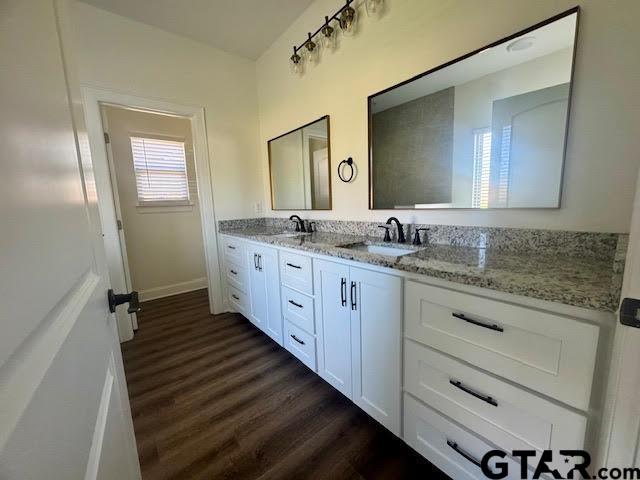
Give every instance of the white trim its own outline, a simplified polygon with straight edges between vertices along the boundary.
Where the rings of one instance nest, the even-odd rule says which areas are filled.
[[[105,146],[100,113],[100,103],[108,104],[186,117],[190,119],[191,123],[200,210],[209,294],[210,313],[216,314],[224,312],[221,284],[221,273],[217,235],[217,226],[212,189],[212,181],[210,169],[204,111],[203,107],[178,104],[162,100],[146,98],[87,85],[82,85],[83,99],[94,164],[106,164]],[[106,218],[116,218],[109,192],[98,192],[98,201],[103,225],[103,229],[116,227],[103,220]],[[105,169],[96,168],[95,176],[104,175]],[[97,177],[97,184],[101,183]]]
[[[98,286],[104,285],[98,275],[89,269],[80,280],[67,294],[47,317],[41,322],[39,326],[0,369],[0,406],[0,452],[3,448],[18,422],[44,378],[59,351],[78,320],[83,310],[90,302]]]
[[[139,291],[139,297],[141,301],[147,301],[197,290],[203,289],[207,287],[207,278],[205,277],[200,278],[188,281]]]

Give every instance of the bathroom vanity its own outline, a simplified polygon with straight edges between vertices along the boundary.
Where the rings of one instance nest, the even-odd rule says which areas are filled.
[[[573,259],[541,253],[433,244],[418,246],[381,242],[379,238],[335,232],[300,233],[283,231],[282,227],[260,225],[221,229],[227,294],[230,305],[358,406],[453,478],[484,478],[478,465],[486,452],[496,448],[508,453],[513,450],[586,449],[594,455],[600,415],[604,356],[609,347],[616,303],[617,273],[608,259]],[[568,465],[556,465],[562,472]]]

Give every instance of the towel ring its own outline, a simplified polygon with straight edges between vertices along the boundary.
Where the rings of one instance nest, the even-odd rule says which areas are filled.
[[[346,183],[348,183],[353,179],[354,175],[354,169],[352,156],[340,162],[337,169],[340,180]],[[348,178],[344,173],[346,167],[349,167],[350,171]]]

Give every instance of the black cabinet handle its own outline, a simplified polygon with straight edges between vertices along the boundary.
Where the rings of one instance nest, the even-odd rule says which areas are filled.
[[[346,278],[341,278],[341,304],[343,307],[346,306],[347,302],[346,295],[347,295],[346,288],[347,290],[346,283]]]
[[[299,304],[292,300],[288,300],[288,304],[289,303],[301,309],[304,308],[303,305]]]
[[[257,270],[258,268],[257,259],[257,255],[258,254],[254,253],[254,270]]]
[[[351,281],[351,308],[352,310],[356,310],[357,305],[356,290],[356,282]]]
[[[457,443],[453,441],[447,439],[447,445],[468,461],[481,468],[481,462],[474,457],[469,453],[459,447]]]
[[[305,345],[305,342],[301,340],[293,334],[291,334],[290,337],[298,343],[302,345]]]
[[[233,294],[232,293],[232,297],[236,300],[239,301],[240,299],[237,295]]]
[[[228,245],[228,248],[234,250],[236,249],[236,247],[231,245]]]
[[[492,330],[501,333],[505,330],[497,324],[489,324],[478,321],[465,316],[464,314],[452,313],[452,316],[459,319],[477,326]]]
[[[296,269],[300,269],[303,267],[289,263],[286,263],[286,265]]]
[[[230,268],[230,273],[234,274],[232,275],[237,275],[237,272],[235,270],[231,269]]]
[[[263,270],[262,263],[262,258],[261,254],[258,254],[258,270],[261,271]]]
[[[487,403],[496,407],[498,406],[497,401],[490,396],[486,396],[479,393],[466,386],[460,381],[450,379],[449,382],[452,385],[468,394],[469,394]]]

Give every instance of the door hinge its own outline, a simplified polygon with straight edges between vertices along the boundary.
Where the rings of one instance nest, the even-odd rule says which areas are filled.
[[[640,299],[630,298],[624,298],[621,304],[619,316],[621,323],[625,325],[637,328],[640,328],[640,320],[639,316],[640,310]]]
[[[116,220],[117,225],[117,229],[120,231],[123,230],[123,225],[121,220],[119,219]]]
[[[109,133],[105,132],[103,132],[104,134],[104,140],[106,144],[109,144],[110,142],[110,138]]]

